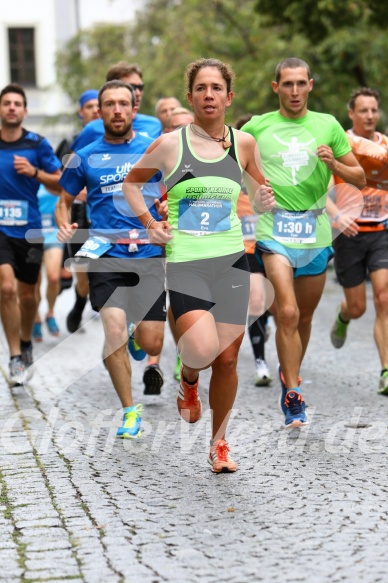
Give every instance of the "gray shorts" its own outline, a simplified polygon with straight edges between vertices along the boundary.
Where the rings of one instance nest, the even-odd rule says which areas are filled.
[[[249,267],[245,252],[208,259],[177,263],[167,263],[167,278],[171,308],[175,321],[182,315],[195,310],[211,311],[216,322],[241,325],[246,324],[250,286],[250,280]]]

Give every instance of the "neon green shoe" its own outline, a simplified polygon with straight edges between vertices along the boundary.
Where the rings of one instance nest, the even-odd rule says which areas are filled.
[[[344,323],[340,318],[340,308],[339,310],[336,319],[331,329],[330,337],[332,343],[335,348],[341,348],[344,344],[346,339],[347,331],[348,326],[350,322]]]
[[[143,406],[139,404],[135,406],[129,407],[123,409],[123,423],[121,427],[117,430],[117,436],[121,438],[137,438],[141,436],[140,425],[141,427],[141,414],[143,410]]]
[[[176,363],[174,371],[174,379],[179,382],[180,382],[180,373],[182,365],[182,361],[179,355],[180,354],[177,354]]]
[[[380,377],[379,383],[378,394],[384,395],[388,395],[388,369],[384,369]]]

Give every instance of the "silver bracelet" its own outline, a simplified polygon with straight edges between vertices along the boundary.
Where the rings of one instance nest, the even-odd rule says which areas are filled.
[[[150,226],[153,222],[156,222],[156,219],[152,217],[148,220],[148,221],[145,227],[146,230],[148,230]]]

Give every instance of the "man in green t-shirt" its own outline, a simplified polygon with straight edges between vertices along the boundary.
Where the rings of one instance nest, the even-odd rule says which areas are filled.
[[[269,181],[275,194],[276,206],[270,213],[261,214],[257,223],[256,234],[256,254],[274,288],[275,294],[277,330],[276,340],[279,363],[278,371],[282,390],[280,404],[285,417],[285,426],[289,428],[307,425],[304,401],[299,389],[300,382],[299,371],[310,337],[312,317],[321,297],[325,283],[327,264],[332,255],[330,224],[325,210],[328,185],[332,172],[345,181],[361,189],[365,184],[365,175],[352,152],[344,131],[335,118],[330,115],[309,111],[307,107],[308,96],[313,87],[313,82],[308,65],[300,59],[288,58],[278,64],[276,70],[276,80],[272,82],[273,91],[279,96],[280,110],[254,117],[241,128],[254,136],[259,146],[264,174]]]

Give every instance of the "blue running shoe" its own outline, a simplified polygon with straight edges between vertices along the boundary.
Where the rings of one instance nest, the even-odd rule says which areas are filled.
[[[281,394],[279,400],[279,407],[285,417],[287,409],[285,405],[285,400],[288,389],[285,384],[284,379],[284,377],[281,370],[280,364],[278,364],[277,369],[277,371],[281,387]],[[302,379],[299,375],[298,378],[298,386],[300,386]]]
[[[123,424],[117,431],[117,436],[121,438],[130,438],[134,439],[140,437],[141,435],[140,427],[141,423],[141,414],[143,410],[143,406],[140,404],[130,407],[124,408],[123,420]]]
[[[147,356],[145,351],[136,343],[134,336],[134,324],[130,323],[128,327],[128,332],[129,336],[128,341],[128,348],[129,352],[134,359],[134,360],[139,361],[143,360]]]
[[[40,322],[34,322],[32,332],[32,338],[33,338],[35,342],[42,342],[43,337],[42,334],[42,326]]]
[[[59,334],[59,329],[55,319],[53,316],[50,316],[46,317],[46,324],[50,334],[54,336],[58,336]]]
[[[285,427],[288,429],[304,426],[308,424],[307,416],[305,412],[305,404],[304,400],[302,396],[297,390],[292,389],[287,392],[284,403],[286,409],[285,420]]]

